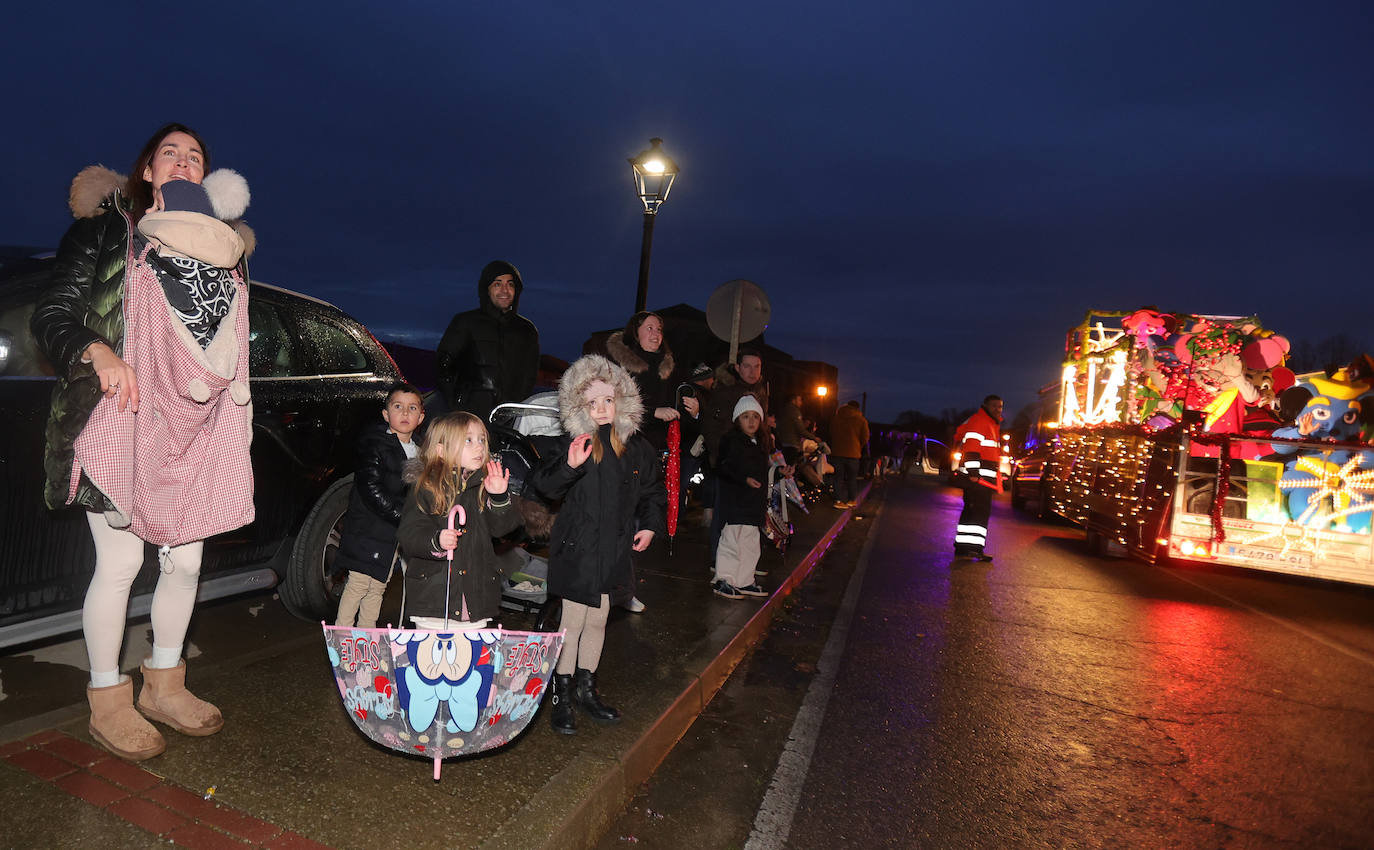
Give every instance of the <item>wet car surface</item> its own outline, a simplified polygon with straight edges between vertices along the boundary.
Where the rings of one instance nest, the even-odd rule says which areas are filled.
[[[250,384],[253,396],[253,464],[256,519],[251,525],[207,540],[202,569],[201,600],[267,587],[280,580],[281,599],[294,614],[318,619],[332,606],[323,556],[336,518],[312,517],[326,492],[351,478],[357,435],[362,424],[379,415],[388,387],[402,376],[389,355],[363,325],[327,302],[256,281],[250,287]],[[94,551],[81,510],[48,511],[41,500],[43,436],[54,380],[52,367],[34,345],[28,321],[47,284],[50,259],[0,260],[0,422],[0,514],[6,527],[0,538],[0,647],[37,640],[80,629],[80,606],[93,569]],[[143,569],[131,592],[130,616],[146,614],[157,575],[154,549],[148,546]]]

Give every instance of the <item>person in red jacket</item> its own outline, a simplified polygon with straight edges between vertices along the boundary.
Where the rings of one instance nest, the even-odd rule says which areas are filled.
[[[997,395],[988,395],[979,410],[957,428],[955,435],[961,454],[959,469],[964,493],[964,503],[957,525],[954,546],[956,558],[991,561],[993,556],[984,551],[993,493],[1001,492],[1001,475],[999,467],[1000,441],[1000,423],[1002,419],[1003,402]]]

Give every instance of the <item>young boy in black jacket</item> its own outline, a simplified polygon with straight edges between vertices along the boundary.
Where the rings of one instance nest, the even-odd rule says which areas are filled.
[[[769,594],[755,582],[754,575],[760,555],[761,528],[765,520],[768,492],[766,483],[770,462],[762,433],[763,411],[759,402],[751,395],[743,395],[733,410],[734,425],[720,440],[717,469],[718,483],[717,509],[724,524],[716,556],[713,593],[728,599],[740,599],[746,596],[765,597]]]
[[[407,491],[402,475],[406,461],[417,456],[418,448],[412,437],[424,419],[423,402],[418,390],[409,384],[397,383],[390,388],[382,414],[383,422],[364,430],[359,442],[359,460],[334,569],[348,569],[348,577],[340,602],[335,626],[353,626],[356,614],[358,628],[375,628],[386,585],[390,576],[397,544],[397,530]]]

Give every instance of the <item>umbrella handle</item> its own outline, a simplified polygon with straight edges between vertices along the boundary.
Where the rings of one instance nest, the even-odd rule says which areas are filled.
[[[448,628],[450,604],[451,570],[455,550],[447,550],[448,569],[446,573],[445,604],[445,628]],[[451,508],[448,514],[448,530],[455,530],[455,516],[459,522],[464,525],[466,524],[465,512],[461,505],[455,503]],[[436,758],[436,781],[439,766]]]
[[[436,782],[440,781],[441,759],[437,757],[434,760],[434,765],[433,780]]]
[[[456,503],[450,510],[448,514],[448,530],[453,530],[459,525],[466,525],[466,516],[463,507]],[[447,560],[451,563],[453,558],[453,550],[447,550],[447,552],[440,552],[436,551],[431,553],[435,558],[447,556]],[[457,518],[457,526],[455,523],[455,515]]]
[[[457,527],[455,524],[455,517],[457,517],[457,524],[466,525],[466,516],[463,507],[459,504],[454,503],[448,514],[448,529],[453,530]],[[452,562],[454,550],[447,550],[447,556],[450,563]]]

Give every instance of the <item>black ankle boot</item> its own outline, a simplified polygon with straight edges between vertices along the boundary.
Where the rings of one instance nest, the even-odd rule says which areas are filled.
[[[603,703],[596,687],[596,674],[592,671],[578,668],[575,673],[574,700],[579,707],[595,720],[606,723],[617,723],[621,716],[620,712],[616,709]]]
[[[575,734],[577,730],[575,713],[573,706],[573,690],[572,676],[565,674],[555,674],[552,678],[552,690],[550,700],[550,716],[552,728],[559,733],[569,735]]]

